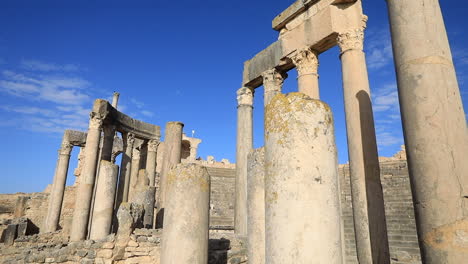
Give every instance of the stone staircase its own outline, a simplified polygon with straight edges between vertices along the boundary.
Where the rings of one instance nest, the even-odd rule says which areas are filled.
[[[207,167],[208,172],[211,180],[210,207],[210,229],[228,230],[232,230],[234,225],[234,201],[235,179],[235,169],[223,168]]]

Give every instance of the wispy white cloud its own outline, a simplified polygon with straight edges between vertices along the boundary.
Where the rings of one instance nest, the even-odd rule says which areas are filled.
[[[144,103],[134,98],[130,98],[130,101],[133,105],[139,109],[142,109],[145,105]]]
[[[69,104],[74,105],[79,105],[90,99],[89,95],[84,92],[83,89],[89,87],[90,83],[87,81],[77,77],[70,77],[46,75],[22,74],[7,70],[4,70],[0,80],[0,92],[5,92],[20,97],[52,102],[65,105]]]
[[[144,110],[143,111],[142,109],[141,114],[147,117],[153,117],[154,115],[154,113],[150,111]]]
[[[384,29],[377,31],[371,31],[366,34],[365,48],[367,65],[370,70],[377,70],[382,68],[388,65],[392,62],[393,57],[392,52],[390,33],[388,29]]]
[[[376,135],[379,147],[385,147],[397,145],[402,145],[403,143],[403,138],[398,134],[390,132],[381,132]]]
[[[50,72],[56,71],[72,72],[80,70],[78,69],[80,68],[76,65],[72,64],[66,64],[62,65],[54,63],[40,61],[38,60],[22,60],[20,64],[20,66],[24,69],[33,71]]]
[[[397,88],[396,84],[388,84],[375,91],[373,95],[373,108],[374,112],[381,112],[385,111],[392,110],[394,111],[399,109],[399,105]]]

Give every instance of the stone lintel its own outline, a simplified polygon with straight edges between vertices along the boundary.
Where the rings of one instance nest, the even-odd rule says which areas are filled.
[[[146,139],[160,139],[160,127],[156,125],[150,124],[133,118],[119,111],[113,107],[110,103],[105,100],[101,99],[97,99],[94,104],[93,109],[92,115],[103,117],[105,125],[113,125],[116,127],[116,131],[123,133],[133,133],[137,138]]]
[[[65,130],[64,135],[64,140],[75,146],[85,146],[86,142],[87,133],[85,132],[73,130]]]
[[[287,29],[280,35],[279,39],[249,60],[244,62],[243,81],[242,86],[256,88],[262,85],[262,79],[261,74],[267,70],[275,68],[281,71],[289,71],[295,67],[290,57],[294,55],[298,49],[311,48],[319,54],[328,50],[337,44],[337,36],[341,33],[353,28],[361,27],[362,21],[362,10],[361,3],[358,1],[353,4],[348,5],[343,8],[343,6],[329,5],[324,7],[310,17],[304,18],[298,17],[294,22],[295,26]]]
[[[273,19],[272,24],[272,28],[278,31],[279,31],[290,21],[302,13],[311,6],[316,3],[320,1],[321,0],[298,0],[295,2],[282,12]]]

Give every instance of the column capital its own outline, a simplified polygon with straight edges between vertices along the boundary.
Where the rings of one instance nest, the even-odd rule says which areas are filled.
[[[89,129],[102,129],[103,123],[103,119],[102,117],[95,114],[96,113],[92,113],[90,114]]]
[[[364,31],[366,27],[367,17],[368,16],[363,15],[360,27],[359,27],[340,33],[337,38],[337,42],[342,54],[349,50],[358,50],[362,51],[363,50],[364,42]]]
[[[253,98],[254,92],[252,88],[246,87],[241,87],[237,92],[237,98],[238,106],[246,105],[247,106],[253,106]]]
[[[152,139],[148,141],[148,151],[155,152],[157,151],[158,146],[160,142],[160,141],[156,139]]]
[[[285,79],[287,78],[287,74],[285,73],[280,72],[276,69],[274,68],[264,72],[261,74],[263,78],[263,85],[266,93],[267,92],[272,91],[276,91],[281,92],[281,88]]]
[[[122,135],[124,145],[129,147],[133,148],[133,147],[135,140],[135,135],[132,133],[126,133]]]
[[[319,63],[318,59],[318,55],[317,52],[309,48],[304,48],[296,51],[296,54],[293,56],[291,58],[293,62],[296,67],[298,74],[298,76],[314,74],[317,75]]]
[[[59,154],[62,155],[70,155],[72,150],[73,146],[70,142],[64,142],[61,144],[61,148],[59,150]]]

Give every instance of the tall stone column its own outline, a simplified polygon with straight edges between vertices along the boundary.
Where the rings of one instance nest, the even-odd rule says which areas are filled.
[[[99,178],[97,184],[97,189],[94,207],[93,210],[93,215],[90,233],[90,239],[96,240],[103,239],[111,232],[113,214],[115,193],[116,193],[118,171],[119,167],[111,162],[110,161],[102,160],[100,164],[99,173]]]
[[[56,169],[54,178],[53,187],[49,197],[49,203],[46,221],[44,226],[45,232],[53,232],[57,230],[59,223],[65,188],[66,184],[66,180],[69,166],[70,155],[73,147],[69,142],[64,140],[59,151],[58,150],[59,155]]]
[[[248,199],[248,224],[247,249],[248,259],[250,264],[265,264],[265,182],[264,151],[263,147],[251,151],[248,156],[248,177],[247,181]]]
[[[154,187],[155,185],[156,160],[157,154],[157,150],[159,142],[159,140],[153,139],[148,141],[148,149],[146,165],[146,169],[149,179],[149,185]]]
[[[114,140],[115,134],[115,127],[111,125],[104,125],[103,128],[103,132],[104,132],[102,148],[101,155],[101,160],[112,161],[112,153]]]
[[[119,97],[120,93],[116,92],[114,92],[113,95],[112,103],[111,105],[116,109],[117,109]]]
[[[237,134],[236,157],[236,167],[235,190],[235,201],[234,222],[235,232],[240,235],[247,235],[247,166],[248,154],[253,148],[253,96],[254,92],[253,89],[246,87],[242,87],[237,92],[237,100],[238,104],[237,111]]]
[[[123,202],[128,202],[128,196],[130,184],[130,180],[132,168],[132,160],[133,150],[135,139],[134,134],[130,133],[126,133],[122,135],[124,151],[122,158],[121,164],[120,175],[118,185],[118,189],[116,203],[116,208],[118,211],[118,206]]]
[[[309,48],[303,48],[305,49],[298,50],[292,58],[294,64],[295,64],[298,75],[297,79],[298,81],[298,91],[305,94],[314,99],[319,99],[319,95],[318,68],[319,63],[317,53]]]
[[[128,197],[128,201],[131,201],[134,194],[135,194],[135,190],[137,183],[138,176],[140,165],[140,157],[141,159],[140,151],[137,147],[137,140],[135,140],[135,141],[132,152],[132,164],[130,174],[130,183]]]
[[[161,172],[160,192],[158,204],[157,221],[157,227],[160,228],[163,226],[165,200],[167,197],[166,193],[167,179],[167,175],[170,169],[175,165],[181,162],[182,133],[184,124],[180,122],[167,122],[165,130],[165,154],[163,162],[163,166]]]
[[[264,106],[266,106],[271,100],[275,95],[281,93],[284,80],[287,76],[286,72],[285,74],[280,72],[275,69],[271,69],[266,71],[262,74],[263,79],[264,93]]]
[[[162,239],[161,258],[161,264],[206,264],[208,260],[209,211],[210,183],[210,179],[206,168],[193,163],[187,164],[179,164],[171,169],[168,174],[169,179],[167,189],[166,211],[164,217],[164,222],[169,224],[165,225]]]
[[[70,241],[77,241],[84,240],[87,234],[88,220],[89,218],[94,185],[96,176],[97,159],[99,154],[99,145],[102,127],[103,118],[92,113],[90,120],[86,143],[84,164],[82,172],[80,177],[81,179],[76,191],[75,206],[70,235]]]
[[[387,0],[392,37],[394,57],[397,76],[399,97],[415,212],[417,228],[423,263],[433,264],[438,263],[465,263],[468,259],[468,134],[466,120],[441,9],[437,0]]]
[[[338,169],[332,112],[328,105],[318,100],[312,99],[303,93],[291,93],[287,95],[280,94],[274,97],[265,109],[265,181],[266,259],[265,263],[272,264],[321,263],[342,264],[341,222],[339,193],[338,188]]]
[[[367,17],[363,16],[362,27],[338,35],[338,44],[341,50],[341,55],[345,109],[350,170],[350,176],[355,234],[358,259],[361,264],[381,264],[390,263],[388,242],[382,188],[380,178],[380,172],[370,92],[365,57],[363,50],[364,30]]]

